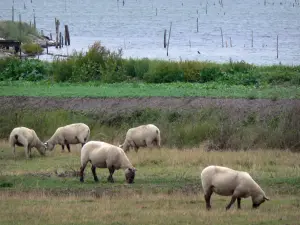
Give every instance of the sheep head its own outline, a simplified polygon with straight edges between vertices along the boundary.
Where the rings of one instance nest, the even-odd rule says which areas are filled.
[[[135,173],[137,171],[134,167],[132,168],[127,168],[125,171],[125,176],[127,183],[130,183],[128,184],[134,183]]]
[[[52,151],[54,149],[54,145],[48,142],[45,142],[44,144],[46,148],[46,150]]]

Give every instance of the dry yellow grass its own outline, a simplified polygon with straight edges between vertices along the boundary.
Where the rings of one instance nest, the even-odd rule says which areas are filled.
[[[181,150],[173,149],[155,149],[151,151],[143,149],[136,153],[131,151],[128,156],[137,169],[136,183],[132,185],[124,185],[124,178],[122,170],[115,173],[116,184],[110,184],[106,182],[107,170],[96,170],[101,178],[99,183],[94,183],[89,169],[86,170],[86,181],[83,185],[75,177],[59,178],[54,176],[52,172],[58,168],[70,169],[68,168],[78,169],[80,165],[79,155],[79,147],[74,149],[71,153],[61,153],[58,147],[52,152],[48,153],[46,157],[40,157],[36,151],[32,160],[26,160],[22,148],[18,149],[17,161],[13,160],[11,150],[5,142],[0,142],[0,159],[1,173],[4,180],[13,184],[12,188],[0,188],[0,224],[126,224],[211,224],[215,225],[250,224],[299,224],[300,210],[300,154],[278,150],[260,150],[232,152],[206,152],[202,148]],[[209,212],[206,211],[199,176],[202,169],[206,166],[211,164],[224,165],[235,169],[248,171],[258,182],[272,200],[265,203],[257,210],[251,210],[251,199],[242,200],[242,210],[232,209],[226,212],[225,207],[230,198],[213,195],[212,200],[213,209]],[[28,173],[52,173],[52,177],[34,177]]]

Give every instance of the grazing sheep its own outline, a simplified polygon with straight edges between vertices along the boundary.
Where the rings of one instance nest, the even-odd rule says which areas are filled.
[[[64,145],[66,145],[69,152],[70,152],[70,144],[77,144],[82,143],[82,147],[88,140],[90,135],[90,130],[88,126],[86,124],[82,123],[75,123],[73,124],[67,125],[63,127],[59,127],[52,136],[45,144],[50,151],[52,151],[56,144],[60,144],[62,148],[62,151],[64,151]]]
[[[125,153],[122,149],[118,147],[104,142],[94,141],[90,141],[85,144],[81,150],[81,159],[80,178],[80,182],[84,182],[83,174],[86,166],[89,161],[92,165],[91,169],[94,177],[95,182],[99,182],[96,172],[96,168],[108,168],[110,174],[107,179],[110,182],[114,183],[113,175],[114,171],[120,169],[120,168],[124,169],[126,179],[127,183],[134,183],[135,173],[136,169],[133,167]]]
[[[31,148],[34,147],[38,150],[41,155],[45,155],[46,147],[43,142],[41,142],[36,133],[33,129],[31,129],[24,127],[18,127],[13,129],[9,137],[9,142],[13,150],[14,157],[16,156],[15,153],[15,146],[23,146],[25,151],[26,158],[32,157],[31,156]]]
[[[160,131],[156,126],[152,124],[147,124],[149,125],[143,125],[136,127],[132,128],[127,131],[125,140],[123,144],[118,147],[123,148],[125,152],[129,151],[130,147],[133,147],[137,153],[140,147],[153,147],[153,145],[157,145],[160,149],[161,145],[161,140]]]
[[[266,200],[270,200],[266,196],[264,192],[256,182],[252,178],[247,172],[239,171],[234,170],[226,167],[216,166],[209,166],[204,168],[201,174],[201,178],[207,210],[211,209],[210,200],[211,196],[214,192],[217,194],[224,196],[232,196],[230,203],[226,207],[227,211],[231,206],[237,199],[237,205],[239,210],[241,207],[241,198],[246,198],[251,196],[253,205],[252,204],[253,208],[257,208]]]

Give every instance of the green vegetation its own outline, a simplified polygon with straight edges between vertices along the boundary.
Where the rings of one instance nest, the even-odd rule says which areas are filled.
[[[126,113],[89,113],[71,112],[60,110],[54,111],[40,109],[35,111],[14,109],[10,110],[1,110],[0,125],[0,138],[8,138],[9,134],[14,127],[21,126],[33,128],[44,142],[50,137],[59,126],[80,121],[89,125],[91,129],[92,139],[99,139],[111,143],[123,143],[126,131],[131,127],[149,123],[158,124],[162,134],[162,142],[164,146],[181,148],[190,147],[197,147],[205,141],[205,148],[219,150],[225,149],[246,150],[253,148],[291,149],[295,151],[299,150],[300,122],[300,113],[296,108],[289,111],[283,109],[281,114],[260,116],[255,113],[233,113],[228,111],[214,108],[199,111],[183,112],[177,112],[154,110],[138,110]]]
[[[35,28],[31,26],[27,23],[23,22],[20,24],[19,22],[5,21],[0,21],[0,37],[7,39],[17,40],[25,43],[29,43],[36,39],[40,38],[40,36]]]
[[[32,43],[25,43],[27,44],[23,44],[21,47],[24,53],[29,54],[27,55],[32,55],[41,54],[43,52],[43,48],[38,44]]]
[[[202,148],[181,150],[163,148],[159,150],[155,149],[151,151],[142,148],[137,154],[132,150],[128,155],[133,165],[138,169],[134,185],[126,185],[123,170],[114,173],[116,183],[112,184],[107,182],[108,169],[97,169],[97,173],[100,179],[99,183],[94,182],[89,166],[85,172],[85,183],[80,183],[78,178],[72,174],[80,168],[80,146],[72,146],[72,153],[62,152],[58,146],[53,152],[48,152],[44,158],[35,151],[32,159],[26,161],[22,147],[17,149],[17,157],[14,161],[10,148],[6,142],[1,142],[0,147],[0,164],[1,168],[0,179],[0,216],[1,224],[98,224],[101,217],[101,224],[193,224],[218,225],[249,224],[249,220],[254,224],[292,224],[298,219],[300,204],[299,192],[300,180],[299,174],[300,162],[299,154],[283,151],[272,150],[236,152],[206,152]],[[226,212],[225,207],[231,198],[212,195],[212,211],[206,212],[199,174],[204,167],[212,164],[226,165],[236,169],[248,171],[272,200],[262,204],[258,210],[251,210],[251,199],[242,200],[242,210],[236,210],[236,206]]]
[[[300,90],[299,86],[291,86],[287,87],[281,86],[264,86],[260,87],[237,85],[228,85],[214,82],[202,84],[196,83],[178,83],[158,84],[136,83],[122,83],[106,84],[95,82],[91,82],[79,84],[69,83],[56,83],[41,81],[43,82],[17,82],[5,81],[0,83],[0,96],[30,96],[61,97],[138,97],[161,96],[172,96],[177,97],[198,96],[236,98],[245,98],[249,99],[268,98],[275,101],[279,99],[296,99],[300,98]],[[44,70],[47,69],[46,64],[42,64],[38,61],[36,61],[36,66],[41,65],[32,71],[30,65],[25,63],[21,66],[14,64],[10,65],[14,70],[13,76],[19,76],[22,80],[25,76],[27,80],[43,80],[44,76],[42,75]],[[4,71],[3,76],[9,77],[9,74]]]
[[[240,62],[232,62],[221,64],[210,62],[188,61],[179,61],[181,62],[144,59],[122,59],[122,51],[117,52],[112,52],[107,49],[98,42],[92,45],[87,53],[77,52],[67,59],[55,59],[52,63],[42,62],[40,64],[46,64],[47,69],[37,76],[37,81],[41,75],[44,80],[58,82],[70,82],[74,83],[91,82],[105,83],[128,82],[167,83],[179,82],[202,83],[214,82],[219,84],[228,85],[237,85],[254,87],[264,87],[267,85],[296,86],[300,85],[300,66],[285,66],[281,65],[267,66],[255,66],[242,61]],[[31,78],[14,76],[14,72],[9,65],[14,64],[22,64],[25,62],[14,62],[19,60],[13,58],[9,60],[0,60],[1,69],[7,72],[3,75],[0,69],[0,80],[32,80]],[[34,70],[37,64],[33,60],[31,67]],[[6,76],[10,74],[11,72],[12,76]]]

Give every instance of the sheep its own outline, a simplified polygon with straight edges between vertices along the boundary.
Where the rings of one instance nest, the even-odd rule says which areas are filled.
[[[202,187],[204,192],[204,196],[206,203],[206,207],[209,211],[211,208],[210,200],[211,196],[214,192],[222,196],[232,196],[231,200],[226,207],[227,211],[232,205],[237,200],[238,209],[241,209],[241,198],[246,198],[251,196],[252,200],[252,207],[257,208],[264,202],[269,199],[264,192],[256,182],[252,178],[247,172],[239,171],[235,170],[225,167],[212,165],[212,166],[205,167],[201,173],[201,177]]]
[[[70,144],[77,144],[81,143],[83,147],[84,145],[88,140],[90,135],[90,129],[86,124],[82,123],[75,123],[73,124],[72,124],[57,128],[55,132],[52,136],[45,144],[46,145],[48,150],[52,151],[54,148],[56,144],[60,144],[62,148],[62,151],[64,151],[64,145],[66,145],[69,152],[70,152]]]
[[[92,165],[91,170],[93,174],[94,179],[95,183],[99,181],[96,173],[96,168],[108,168],[110,174],[107,178],[108,182],[114,183],[113,175],[114,171],[120,169],[120,168],[124,169],[126,179],[127,183],[133,183],[134,181],[136,169],[132,165],[122,148],[103,142],[97,141],[89,141],[82,147],[81,152],[81,157],[80,178],[80,182],[84,182],[83,174],[86,166],[89,161]]]
[[[10,145],[13,149],[13,154],[15,159],[16,156],[15,151],[16,150],[15,146],[23,146],[25,151],[25,154],[27,159],[31,157],[31,148],[34,147],[38,150],[41,155],[45,155],[46,147],[43,142],[41,142],[36,133],[33,129],[31,129],[24,127],[15,127],[11,132],[9,137],[9,141]]]
[[[129,151],[130,147],[133,147],[137,153],[140,147],[153,147],[153,145],[157,145],[160,149],[161,145],[161,141],[160,130],[156,126],[152,124],[147,124],[149,125],[143,125],[136,127],[132,128],[127,131],[125,140],[119,147],[123,149],[125,152]]]

